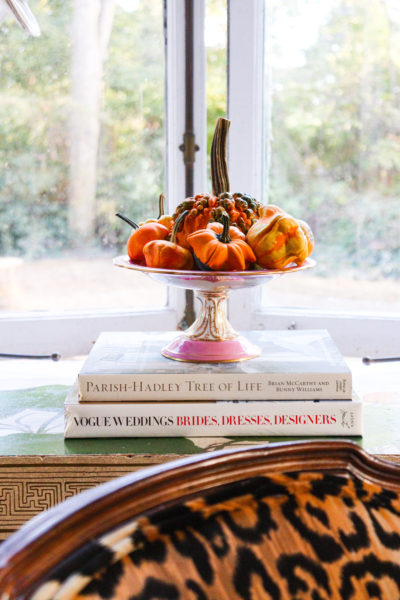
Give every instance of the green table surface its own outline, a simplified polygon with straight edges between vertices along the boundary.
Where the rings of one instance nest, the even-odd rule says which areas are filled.
[[[69,388],[63,385],[49,385],[27,389],[0,391],[0,456],[17,456],[42,455],[57,456],[103,454],[171,454],[186,455],[241,445],[246,446],[256,443],[286,441],[303,438],[284,437],[196,438],[115,438],[83,439],[63,439],[63,405],[66,394]],[[393,397],[383,395],[380,401],[368,401],[364,403],[364,436],[350,438],[369,452],[375,454],[400,454],[400,403]]]

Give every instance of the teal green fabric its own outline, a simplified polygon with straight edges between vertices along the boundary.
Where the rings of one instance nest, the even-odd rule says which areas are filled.
[[[63,404],[69,388],[65,386],[45,386],[31,389],[0,392],[0,455],[32,455],[109,454],[119,453],[128,454],[191,454],[204,450],[195,445],[191,440],[184,438],[125,438],[93,439],[76,439],[64,440],[63,431]]]
[[[244,446],[260,442],[288,441],[301,438],[256,437],[246,438],[113,438],[87,439],[72,439],[64,440],[63,431],[63,404],[69,387],[64,386],[45,386],[24,390],[0,391],[0,455],[53,455],[106,454],[170,454],[185,455],[232,447]],[[364,438],[350,438],[356,441],[368,451],[377,454],[393,454],[400,453],[400,406],[396,404],[378,404],[367,403],[364,408]]]

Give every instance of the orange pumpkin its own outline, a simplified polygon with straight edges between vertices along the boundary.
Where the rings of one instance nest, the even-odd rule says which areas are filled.
[[[257,260],[257,264],[266,269],[282,269],[291,263],[301,265],[306,259],[309,254],[308,250],[309,246],[308,240],[303,230],[298,221],[289,215],[279,213],[272,217],[266,217],[260,220],[252,226],[247,235],[246,240],[253,250]]]
[[[245,236],[237,227],[230,227],[228,214],[225,211],[221,216],[222,223],[217,222],[211,223],[204,229],[198,230],[190,234],[187,238],[187,242],[192,249],[194,254],[195,261],[201,270],[239,271],[246,270],[250,264],[255,262],[256,258],[252,250],[245,240]]]
[[[133,221],[127,217],[119,213],[116,213],[117,216],[132,226],[134,230],[127,243],[127,252],[130,259],[135,262],[141,262],[144,260],[143,247],[150,241],[164,239],[169,235],[169,229],[160,223],[156,222],[149,222],[139,226]]]
[[[175,222],[172,232],[170,241],[165,239],[161,240],[153,240],[144,245],[143,252],[147,267],[186,270],[193,268],[193,258],[190,251],[180,246],[176,242],[176,235],[187,213],[182,213]]]

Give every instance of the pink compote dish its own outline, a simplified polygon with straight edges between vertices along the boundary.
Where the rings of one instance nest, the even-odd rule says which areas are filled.
[[[197,271],[160,269],[143,266],[133,262],[126,256],[119,256],[113,261],[116,266],[140,272],[159,282],[181,288],[194,290],[201,306],[200,313],[193,324],[185,331],[180,333],[166,346],[161,351],[164,356],[175,360],[195,362],[230,362],[251,359],[260,354],[260,348],[235,331],[227,319],[227,298],[231,291],[258,286],[284,275],[306,270],[314,266],[315,260],[308,258],[301,266],[290,266],[280,270],[255,270],[233,272],[225,271]]]

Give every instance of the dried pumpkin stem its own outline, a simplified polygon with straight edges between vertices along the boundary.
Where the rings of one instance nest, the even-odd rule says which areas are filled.
[[[176,236],[180,228],[182,222],[189,212],[189,210],[187,210],[181,213],[180,213],[176,220],[175,220],[171,235],[170,241],[175,244],[176,244]]]
[[[227,244],[231,242],[232,241],[230,235],[229,231],[230,225],[230,219],[228,213],[224,211],[220,216],[218,219],[218,222],[222,223],[223,227],[223,231],[217,236],[220,241]]]
[[[139,227],[136,223],[129,218],[125,216],[120,213],[116,213],[117,218],[118,217],[130,225],[134,229],[138,229]]]
[[[211,175],[213,194],[217,196],[224,192],[229,192],[230,187],[227,160],[226,143],[230,124],[230,120],[223,118],[218,118],[212,142],[211,151]]]

